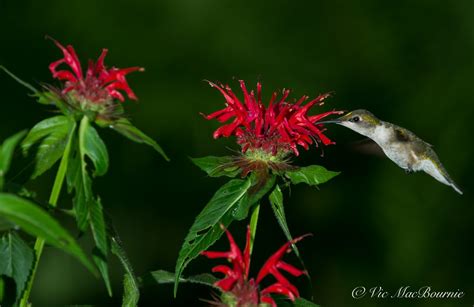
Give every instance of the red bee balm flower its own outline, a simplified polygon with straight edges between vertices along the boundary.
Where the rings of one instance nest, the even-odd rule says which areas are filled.
[[[96,63],[90,60],[85,76],[82,71],[81,64],[74,49],[71,45],[64,47],[58,41],[53,40],[57,47],[59,47],[63,53],[64,57],[50,64],[49,68],[54,78],[65,81],[65,86],[61,94],[73,93],[81,100],[85,100],[97,104],[104,103],[116,99],[124,102],[124,95],[119,91],[124,91],[130,99],[137,100],[137,98],[129,86],[125,78],[128,73],[136,71],[143,71],[144,69],[140,67],[133,67],[122,69],[113,67],[108,70],[104,64],[104,60],[108,50],[104,48]],[[70,70],[58,70],[58,66],[64,63],[69,66]]]
[[[302,105],[309,97],[304,95],[294,103],[286,102],[291,90],[285,89],[281,98],[276,102],[277,93],[274,92],[267,108],[263,105],[261,97],[262,85],[257,82],[256,97],[253,90],[249,93],[243,80],[239,83],[244,95],[244,104],[239,100],[228,85],[217,85],[211,82],[208,83],[219,90],[226,100],[226,107],[205,117],[207,119],[217,119],[221,124],[233,119],[231,123],[223,125],[214,132],[214,138],[236,136],[238,142],[242,147],[242,152],[261,150],[276,155],[293,151],[295,155],[299,154],[297,146],[301,146],[307,150],[312,143],[321,143],[325,145],[334,144],[330,139],[323,134],[325,130],[322,124],[317,124],[320,120],[332,114],[341,114],[341,111],[331,111],[311,116],[306,113],[315,105],[323,105],[324,101],[331,94],[324,94],[320,95],[306,104]]]
[[[260,304],[268,304],[272,306],[277,306],[270,294],[274,293],[286,296],[293,301],[299,294],[297,288],[288,281],[283,275],[280,270],[285,271],[294,276],[298,277],[308,272],[299,269],[281,260],[285,253],[291,252],[290,245],[299,241],[305,237],[304,235],[286,243],[269,258],[260,270],[256,279],[248,278],[250,263],[250,229],[248,226],[247,233],[246,244],[243,253],[236,244],[232,236],[228,230],[225,231],[230,244],[230,250],[226,252],[204,251],[201,254],[211,259],[220,258],[226,258],[233,266],[217,265],[211,271],[222,273],[226,276],[214,284],[224,292],[223,299],[223,303],[228,303],[232,302],[232,306],[256,306]],[[259,284],[267,275],[273,275],[277,282],[259,291]]]

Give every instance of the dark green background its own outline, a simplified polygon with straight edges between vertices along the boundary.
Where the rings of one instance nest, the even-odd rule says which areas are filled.
[[[160,142],[172,159],[168,164],[150,148],[132,143],[108,130],[100,130],[109,148],[111,168],[107,175],[96,180],[94,188],[101,195],[104,205],[114,220],[138,275],[157,269],[172,270],[182,241],[194,218],[224,180],[209,178],[189,162],[188,156],[225,155],[238,148],[232,140],[212,140],[212,133],[218,123],[205,121],[198,112],[210,113],[223,107],[223,98],[205,83],[203,79],[218,80],[238,88],[237,79],[247,80],[250,86],[261,80],[266,101],[274,89],[293,88],[293,98],[335,90],[336,94],[321,110],[366,108],[382,118],[408,128],[433,145],[448,170],[465,192],[463,197],[424,174],[407,175],[388,160],[354,152],[349,144],[362,137],[342,127],[329,127],[327,134],[338,144],[324,149],[324,158],[314,147],[294,161],[300,165],[320,164],[343,173],[319,190],[305,186],[295,186],[285,194],[289,225],[295,235],[310,232],[315,236],[301,242],[300,247],[313,279],[312,287],[303,280],[299,283],[303,295],[325,306],[471,306],[474,302],[472,174],[472,136],[474,76],[474,1],[231,1],[192,0],[182,1],[26,1],[0,0],[0,62],[27,81],[57,84],[50,76],[47,65],[60,57],[60,51],[49,41],[43,39],[46,34],[75,47],[85,66],[87,58],[96,59],[103,47],[110,48],[106,64],[121,67],[141,65],[147,72],[130,75],[128,80],[140,99],[138,103],[126,101],[125,108],[135,124]],[[64,304],[119,304],[122,272],[118,261],[112,260],[115,296],[110,300],[101,281],[95,279],[71,257],[49,248],[42,259],[32,297],[37,306]],[[26,95],[26,90],[2,73],[0,77],[0,138],[28,128],[51,113]],[[402,286],[420,287],[426,285],[442,291],[459,289],[467,294],[463,300],[352,299],[351,292],[355,286],[381,286],[390,291]],[[174,302],[171,286],[147,287],[142,296],[142,305],[201,305],[199,298],[210,299],[209,289],[184,285]],[[266,202],[262,209],[253,262],[254,271],[285,240]],[[28,185],[37,190],[40,201],[46,201],[54,175],[52,171]],[[214,262],[198,258],[184,273],[206,272]],[[238,239],[243,239],[244,223],[231,226]],[[63,195],[62,206],[69,207],[69,198]],[[216,248],[227,248],[224,239]],[[86,246],[90,238],[80,239]]]

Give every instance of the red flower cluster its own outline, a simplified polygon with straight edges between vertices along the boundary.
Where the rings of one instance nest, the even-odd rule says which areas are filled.
[[[272,306],[277,306],[270,294],[274,293],[286,296],[292,301],[299,296],[298,289],[287,280],[279,270],[285,271],[294,276],[298,277],[308,272],[299,269],[281,260],[285,253],[291,252],[290,245],[299,241],[306,236],[299,237],[285,244],[269,258],[260,270],[255,280],[248,278],[250,263],[250,229],[248,226],[246,243],[245,248],[243,253],[238,247],[229,231],[225,229],[230,245],[230,250],[226,252],[205,251],[201,254],[211,259],[220,258],[226,258],[233,266],[217,265],[211,271],[222,273],[226,276],[222,280],[217,281],[215,285],[227,293],[232,293],[237,302],[236,306],[255,306],[261,303],[266,303]],[[273,284],[259,291],[259,284],[267,275],[273,275],[276,280]]]
[[[104,64],[104,59],[108,51],[104,48],[96,63],[90,60],[85,77],[84,77],[80,62],[74,49],[71,45],[64,47],[58,41],[53,40],[56,45],[62,50],[64,57],[61,59],[50,64],[49,68],[54,78],[65,81],[65,87],[62,92],[64,94],[73,91],[82,98],[95,103],[103,102],[115,98],[123,102],[124,97],[120,90],[124,91],[130,99],[137,100],[137,98],[129,86],[125,78],[128,73],[135,71],[143,71],[144,69],[140,67],[132,67],[123,69],[119,69],[114,67],[107,69]],[[72,71],[66,70],[57,70],[57,67],[63,63],[68,65]]]
[[[341,114],[341,111],[331,111],[311,116],[306,113],[316,104],[321,105],[330,94],[323,94],[304,105],[301,104],[310,97],[304,96],[294,103],[286,102],[291,90],[283,90],[282,98],[276,101],[278,93],[274,92],[267,108],[262,103],[261,94],[262,86],[257,82],[256,97],[253,90],[249,93],[242,79],[240,85],[244,95],[244,104],[239,100],[228,85],[217,85],[211,82],[208,83],[219,90],[226,100],[226,107],[205,117],[209,120],[214,118],[223,123],[233,118],[231,123],[223,125],[214,132],[214,138],[225,137],[235,135],[244,153],[248,150],[262,149],[275,155],[280,151],[287,151],[291,150],[297,155],[299,154],[297,146],[301,146],[307,150],[310,144],[320,142],[325,145],[334,144],[330,139],[323,134],[325,130],[322,124],[317,124],[320,120],[331,114]]]

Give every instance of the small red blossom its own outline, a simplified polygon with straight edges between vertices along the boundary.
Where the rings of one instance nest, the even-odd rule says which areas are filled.
[[[108,50],[104,48],[96,63],[90,60],[85,76],[84,76],[79,59],[74,49],[71,45],[63,46],[55,40],[52,40],[63,53],[64,57],[50,64],[49,68],[54,78],[66,82],[62,94],[74,91],[79,97],[95,103],[99,103],[110,100],[115,98],[123,102],[125,98],[120,91],[124,91],[130,99],[137,100],[137,97],[129,86],[125,78],[128,73],[136,71],[143,71],[144,69],[140,67],[134,67],[119,69],[114,67],[107,69],[104,63],[104,60]],[[58,66],[64,63],[69,66],[70,70],[58,70]]]
[[[226,252],[206,251],[200,253],[210,259],[221,258],[225,258],[231,263],[231,267],[226,265],[217,265],[211,271],[215,273],[218,272],[224,274],[223,278],[214,284],[226,293],[231,293],[236,301],[236,306],[255,306],[262,302],[273,306],[278,306],[270,295],[273,293],[283,295],[294,301],[299,295],[298,289],[288,281],[281,271],[285,271],[291,275],[298,277],[308,272],[301,270],[281,260],[285,254],[291,252],[290,245],[294,244],[303,239],[306,235],[294,239],[285,244],[267,260],[259,272],[256,279],[253,278],[249,279],[250,255],[250,227],[247,228],[246,244],[243,253],[228,230],[225,231],[230,244],[230,250]],[[259,284],[267,275],[271,275],[277,280],[273,284],[259,291]]]
[[[285,152],[291,150],[295,155],[299,154],[297,146],[302,146],[306,151],[313,142],[317,145],[321,143],[325,145],[335,144],[322,133],[326,130],[323,125],[317,122],[332,114],[342,114],[342,111],[331,111],[315,115],[307,115],[308,111],[315,105],[323,105],[326,98],[330,96],[329,93],[320,95],[304,105],[302,104],[310,97],[302,96],[298,101],[291,103],[286,101],[290,93],[289,89],[284,89],[281,98],[277,100],[278,94],[274,92],[267,107],[262,103],[261,93],[262,87],[261,82],[257,82],[256,95],[253,90],[249,93],[244,82],[240,80],[240,86],[244,95],[244,103],[239,100],[228,85],[220,85],[210,82],[211,87],[217,88],[226,100],[227,107],[204,117],[209,120],[216,119],[223,124],[233,118],[233,121],[218,128],[213,134],[214,138],[236,136],[238,142],[242,147],[242,151],[261,149],[274,155],[281,151]]]

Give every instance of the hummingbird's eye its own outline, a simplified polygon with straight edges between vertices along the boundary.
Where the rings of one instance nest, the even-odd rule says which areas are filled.
[[[354,122],[355,122],[355,123],[360,121],[360,117],[358,116],[356,116],[352,118],[348,121]]]

